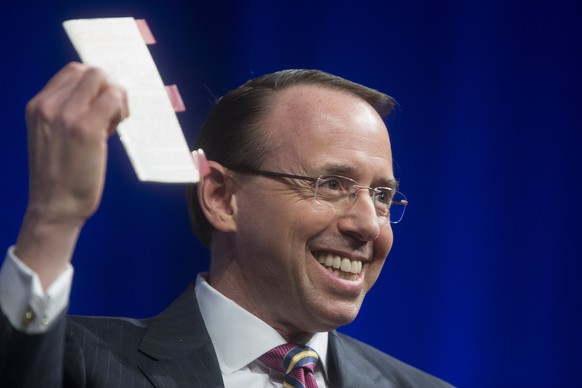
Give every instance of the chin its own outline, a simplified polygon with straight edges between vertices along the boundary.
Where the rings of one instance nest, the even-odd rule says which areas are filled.
[[[318,329],[314,330],[319,332],[332,330],[350,323],[356,318],[361,307],[361,303],[357,303],[357,305],[341,306],[342,303],[334,303],[332,302],[317,313],[317,319],[313,322],[318,322],[320,326]]]

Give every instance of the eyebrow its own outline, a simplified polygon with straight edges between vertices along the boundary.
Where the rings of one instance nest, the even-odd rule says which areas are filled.
[[[319,170],[324,175],[339,175],[352,176],[356,174],[356,169],[350,166],[346,165],[333,163],[330,163],[323,166],[323,168]]]
[[[356,175],[358,170],[351,166],[341,164],[331,163],[323,166],[321,171],[321,175],[337,175],[349,177],[352,177]],[[399,185],[398,181],[392,178],[383,178],[379,179],[379,184],[375,187],[387,187],[394,190],[394,191],[398,190]]]

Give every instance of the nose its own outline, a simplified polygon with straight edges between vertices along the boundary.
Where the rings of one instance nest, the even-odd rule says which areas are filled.
[[[378,238],[383,224],[382,220],[378,215],[372,198],[368,189],[360,189],[355,195],[354,201],[344,212],[339,222],[339,227],[341,232],[351,236],[361,241],[372,241]]]

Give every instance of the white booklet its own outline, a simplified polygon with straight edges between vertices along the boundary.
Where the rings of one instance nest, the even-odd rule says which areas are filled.
[[[82,19],[65,21],[63,25],[82,61],[89,65],[101,68],[114,81],[120,84],[127,90],[130,116],[118,125],[117,131],[140,181],[173,182],[198,182],[199,173],[188,147],[174,109],[158,71],[134,18],[106,18],[104,19]]]

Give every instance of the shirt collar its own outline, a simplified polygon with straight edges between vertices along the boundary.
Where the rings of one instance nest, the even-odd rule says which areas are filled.
[[[216,290],[205,279],[205,274],[199,274],[196,279],[195,292],[203,319],[210,337],[215,349],[220,367],[223,374],[229,374],[241,369],[271,349],[287,342],[279,333],[265,322],[256,317]],[[306,344],[318,353],[323,373],[326,374],[328,339],[328,333],[316,333]]]

